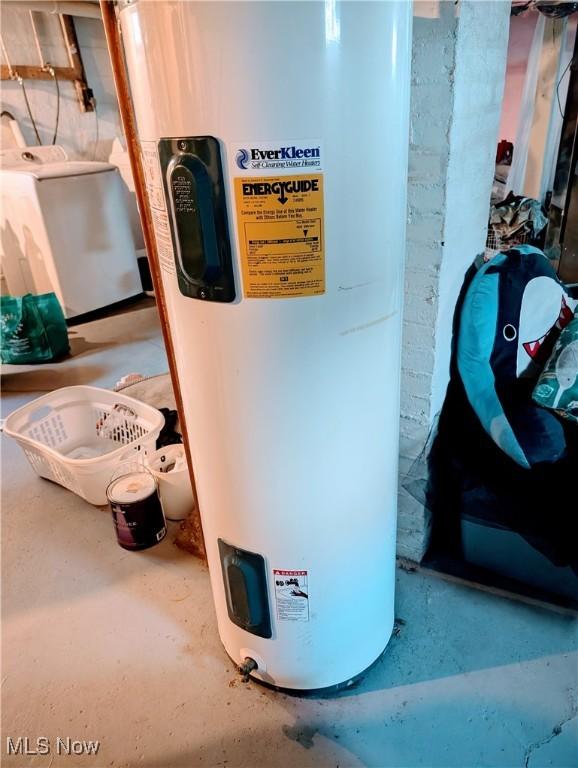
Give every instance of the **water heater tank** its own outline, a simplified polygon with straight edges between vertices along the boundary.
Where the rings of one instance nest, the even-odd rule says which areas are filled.
[[[401,322],[405,236],[410,62],[411,2],[168,2],[124,1],[120,21],[176,362],[188,430],[220,636],[229,656],[238,663],[252,658],[253,678],[283,688],[311,690],[349,682],[381,656],[393,627]]]

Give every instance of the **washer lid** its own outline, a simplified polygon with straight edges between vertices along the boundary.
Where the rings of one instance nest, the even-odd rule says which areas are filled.
[[[29,165],[4,169],[6,172],[30,175],[39,180],[43,180],[76,176],[80,176],[116,170],[116,166],[108,163],[97,162],[68,161],[70,162],[43,164],[35,164],[31,161]]]
[[[63,147],[59,145],[49,145],[46,146],[9,147],[0,149],[0,166],[4,169],[17,169],[21,166],[26,166],[34,164],[42,164],[57,163],[67,161],[68,157]]]
[[[0,167],[3,172],[20,173],[32,176],[40,180],[77,176],[112,171],[117,167],[109,163],[89,161],[68,161],[65,151],[59,146],[43,146],[39,147],[10,148],[0,151]]]

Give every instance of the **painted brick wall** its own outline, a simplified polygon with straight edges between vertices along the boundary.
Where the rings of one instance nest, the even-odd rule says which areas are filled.
[[[98,19],[74,17],[75,25],[89,87],[93,89],[97,104],[97,114],[81,112],[72,83],[61,82],[60,118],[57,143],[62,145],[72,159],[109,160],[114,139],[124,142],[102,22]],[[36,65],[40,63],[33,36],[28,12],[14,9],[1,4],[2,35],[11,65],[24,64]],[[51,143],[55,124],[56,100],[54,83],[49,81],[27,81],[25,85],[34,118],[37,123],[42,143]],[[57,19],[49,14],[34,13],[42,50],[46,61],[57,66],[68,66]],[[29,145],[36,145],[34,133],[26,110],[21,88],[17,82],[2,82],[2,108],[12,112],[18,120],[25,139]],[[2,54],[2,64],[7,62]],[[98,120],[98,143],[97,138],[97,116]]]
[[[398,554],[418,561],[424,553],[430,531],[429,513],[402,487],[414,462],[423,449],[435,417],[442,405],[448,380],[452,320],[455,303],[467,268],[484,247],[498,128],[500,118],[509,26],[509,2],[422,2],[416,0],[414,17],[408,199],[408,245],[407,249],[401,395],[399,516],[398,523]]]
[[[74,21],[88,85],[93,91],[97,107],[95,112],[84,113],[80,110],[74,87],[70,82],[60,82],[60,116],[57,141],[66,151],[70,159],[108,161],[118,166],[124,181],[128,211],[136,249],[144,247],[130,166],[120,119],[103,24],[100,19],[75,17]],[[3,37],[11,65],[26,64],[39,65],[39,58],[34,41],[28,12],[14,9],[2,4],[0,8]],[[25,85],[31,108],[43,144],[51,143],[55,124],[56,102],[54,82],[26,80]],[[57,17],[35,12],[34,16],[45,61],[57,66],[68,66]],[[20,84],[14,82],[3,82],[1,108],[8,110],[17,118],[26,142],[32,146],[36,144],[35,135],[26,108]],[[3,126],[2,146],[10,146],[13,138]]]

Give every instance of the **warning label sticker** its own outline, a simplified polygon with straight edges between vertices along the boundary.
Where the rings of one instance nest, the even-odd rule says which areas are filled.
[[[323,229],[323,174],[235,178],[235,197],[244,293],[247,298],[282,298],[322,295],[325,290],[325,271]]]
[[[166,210],[164,198],[161,171],[156,144],[155,142],[141,142],[141,148],[144,176],[151,207],[158,210]]]
[[[160,267],[165,273],[176,274],[174,255],[168,215],[165,203],[160,165],[156,142],[141,142],[141,149],[146,188],[150,205]]]
[[[278,621],[309,621],[309,603],[308,570],[283,570],[273,569],[276,601],[277,617]]]

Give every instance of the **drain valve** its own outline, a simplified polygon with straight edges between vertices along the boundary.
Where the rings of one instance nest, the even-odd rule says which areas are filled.
[[[239,667],[239,673],[241,674],[243,683],[247,683],[249,680],[250,673],[254,670],[258,668],[257,662],[252,658],[246,657],[243,662]]]

